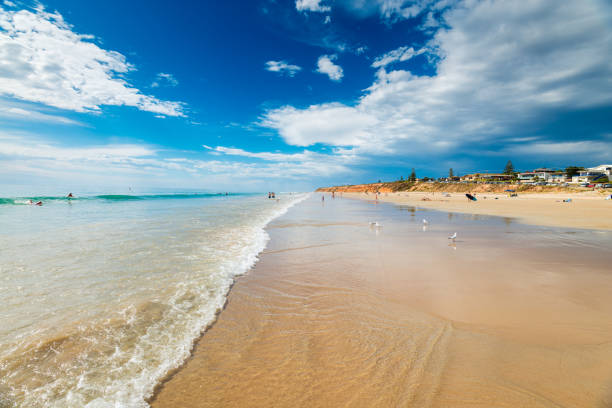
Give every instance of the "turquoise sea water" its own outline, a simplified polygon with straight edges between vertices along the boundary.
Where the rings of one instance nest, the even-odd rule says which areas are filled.
[[[186,194],[96,195],[80,196],[73,199],[57,196],[0,198],[0,329],[0,406],[55,407],[144,407],[155,386],[167,373],[181,364],[188,355],[194,341],[215,318],[235,277],[249,269],[268,240],[264,226],[303,198],[305,194],[281,194],[278,200],[268,200],[266,194]],[[29,201],[44,201],[42,206],[29,205]]]

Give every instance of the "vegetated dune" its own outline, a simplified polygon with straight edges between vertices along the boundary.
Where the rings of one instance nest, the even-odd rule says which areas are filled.
[[[590,188],[554,186],[541,186],[522,184],[490,184],[468,183],[461,183],[419,182],[397,181],[395,182],[387,182],[341,186],[323,187],[316,190],[318,192],[343,192],[352,193],[375,192],[386,193],[402,191],[427,192],[438,192],[461,193],[471,192],[480,193],[503,193],[509,189],[515,190],[522,193],[557,193],[559,192],[576,193],[594,190]]]

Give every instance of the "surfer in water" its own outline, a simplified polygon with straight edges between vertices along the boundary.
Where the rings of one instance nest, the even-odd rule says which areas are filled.
[[[67,198],[74,198],[73,194],[71,193],[70,192],[67,196]]]

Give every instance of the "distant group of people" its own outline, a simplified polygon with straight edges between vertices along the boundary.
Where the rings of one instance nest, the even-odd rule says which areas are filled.
[[[331,194],[331,198],[333,199],[337,198],[336,197],[335,191],[332,191]],[[321,197],[321,201],[324,202],[325,200],[325,198],[324,193]],[[341,199],[342,197],[342,192],[339,192],[339,195]]]
[[[276,197],[275,198],[275,193],[273,192],[269,192],[268,194],[268,198],[271,199],[275,199]]]

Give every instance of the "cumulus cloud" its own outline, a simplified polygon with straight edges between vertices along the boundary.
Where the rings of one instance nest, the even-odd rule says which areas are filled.
[[[331,7],[322,5],[322,0],[296,0],[295,4],[297,11],[323,12],[331,11]]]
[[[171,74],[167,73],[158,73],[155,80],[154,81],[151,85],[153,88],[165,85],[165,86],[176,87],[179,83],[177,79]]]
[[[265,68],[267,71],[276,72],[280,74],[284,74],[288,76],[293,77],[298,72],[302,69],[300,66],[288,64],[286,61],[274,61],[272,60],[265,63]]]
[[[380,56],[375,59],[371,66],[377,68],[384,67],[394,62],[399,62],[406,61],[417,55],[419,55],[425,52],[425,49],[421,49],[416,51],[411,47],[404,46],[388,52]]]
[[[331,144],[338,146],[358,146],[366,143],[371,133],[367,130],[376,125],[377,121],[376,117],[367,113],[358,107],[350,107],[337,103],[314,105],[306,109],[298,109],[288,106],[269,111],[262,120],[261,126],[277,129],[282,137],[288,144],[298,146],[308,146],[318,143]],[[333,143],[330,143],[330,137],[333,138]]]
[[[184,105],[179,102],[164,101],[144,94],[127,82],[124,76],[134,69],[120,53],[103,49],[92,41],[93,36],[75,33],[59,13],[48,13],[40,7],[34,11],[25,10],[13,11],[6,10],[0,7],[0,94],[22,100],[40,103],[58,108],[80,112],[95,112],[100,110],[102,105],[131,106],[141,110],[169,116],[184,116]]]
[[[318,58],[317,65],[317,72],[328,75],[331,80],[335,81],[339,81],[344,77],[343,70],[340,66],[335,64],[333,61],[337,59],[337,55],[323,55]]]
[[[263,125],[275,129],[287,143],[304,147],[318,142],[332,146],[347,145],[363,151],[393,150],[397,153],[414,154],[430,149],[455,152],[475,143],[488,144],[516,136],[512,130],[535,123],[544,115],[610,106],[612,102],[612,65],[609,57],[612,53],[612,29],[609,23],[610,7],[598,2],[568,2],[561,4],[553,0],[534,0],[517,7],[515,2],[503,0],[482,2],[469,0],[443,14],[447,26],[437,31],[428,45],[428,51],[436,53],[438,57],[435,76],[417,76],[405,70],[386,71],[383,57],[378,61],[381,65],[372,84],[354,104],[326,103],[302,109],[289,106],[267,111],[261,121]],[[579,133],[576,138],[588,138]]]

